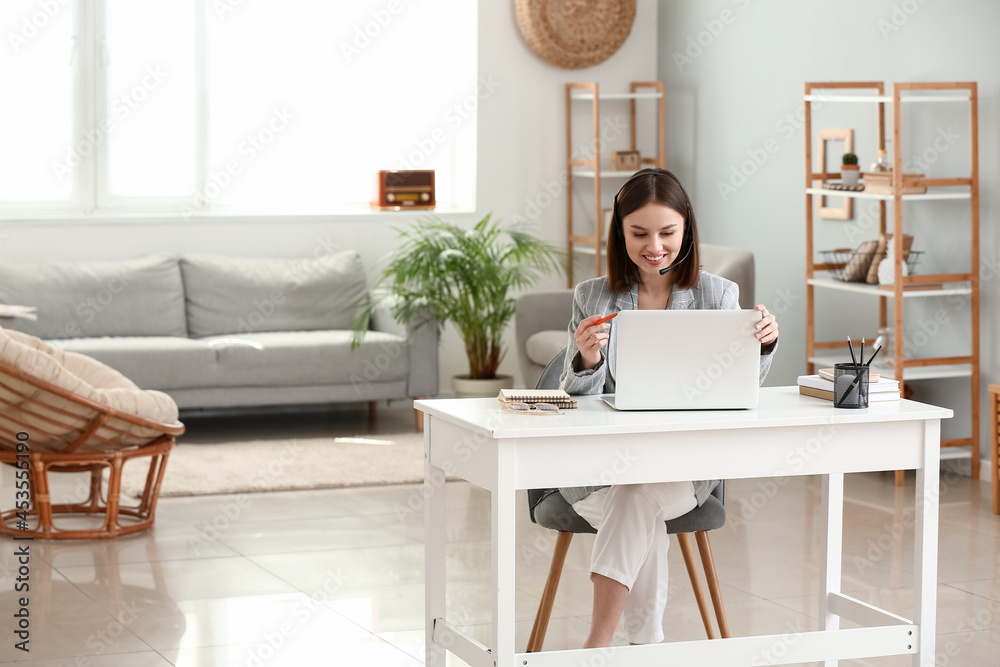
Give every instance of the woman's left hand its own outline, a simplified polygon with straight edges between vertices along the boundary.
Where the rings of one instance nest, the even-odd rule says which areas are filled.
[[[761,321],[757,323],[755,336],[760,342],[763,347],[777,340],[778,336],[778,325],[775,317],[767,309],[763,304],[759,304],[754,308],[763,314]]]

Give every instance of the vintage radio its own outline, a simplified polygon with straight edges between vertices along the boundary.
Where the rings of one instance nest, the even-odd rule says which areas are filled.
[[[374,197],[371,203],[372,208],[383,210],[424,209],[434,208],[436,204],[435,193],[435,179],[433,170],[382,170],[377,173]]]

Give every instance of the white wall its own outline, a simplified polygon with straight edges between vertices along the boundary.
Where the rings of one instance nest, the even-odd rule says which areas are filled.
[[[668,107],[669,162],[695,196],[703,240],[746,247],[757,254],[757,300],[779,311],[781,346],[767,383],[790,384],[805,368],[804,135],[800,125],[804,81],[978,81],[982,292],[981,319],[982,417],[981,434],[984,456],[988,439],[986,385],[1000,380],[1000,310],[997,221],[1000,207],[995,188],[1000,171],[999,39],[1000,3],[983,0],[900,0],[892,3],[855,0],[800,2],[793,0],[674,0],[661,6],[659,18],[659,74],[670,92]],[[925,152],[936,159],[926,172],[932,176],[968,175],[969,126],[964,106],[922,105],[919,111],[905,109],[904,155]],[[914,248],[927,251],[922,272],[969,270],[969,203],[946,202],[905,205],[904,218],[907,232],[916,235]],[[937,298],[917,304],[907,300],[907,320],[910,333],[943,310],[949,321],[920,349],[920,356],[968,354],[969,311]],[[875,300],[818,293],[826,315],[819,318],[830,339],[876,331]],[[874,156],[874,110],[826,104],[816,115],[815,127],[853,127],[856,132],[856,152],[865,168]],[[919,399],[955,407],[956,418],[944,425],[945,436],[967,436],[969,415],[968,382],[964,379],[916,383]],[[877,228],[865,227],[857,215],[852,222],[818,221],[816,249],[858,245],[861,239],[877,237]],[[755,154],[760,163],[743,182],[733,173]],[[939,131],[959,136],[944,152],[933,153]],[[735,192],[719,187],[736,183]]]
[[[478,109],[478,185],[476,214],[448,214],[449,218],[470,224],[488,212],[507,217],[517,214],[535,223],[538,235],[563,247],[565,243],[565,202],[561,195],[547,207],[546,188],[559,183],[564,166],[564,82],[596,80],[608,88],[625,90],[627,80],[655,79],[657,58],[657,1],[640,0],[632,34],[617,54],[598,67],[575,71],[563,70],[547,64],[530,52],[517,29],[513,3],[482,0],[479,4],[479,72],[496,90],[483,98]],[[3,258],[114,259],[133,257],[157,251],[222,253],[237,256],[309,256],[335,246],[358,249],[369,267],[393,249],[395,242],[391,227],[403,225],[415,217],[407,214],[370,214],[354,216],[323,216],[275,221],[233,218],[228,220],[164,218],[153,220],[103,220],[62,222],[0,223],[0,262]],[[448,330],[441,351],[441,391],[450,392],[450,376],[468,371],[462,343],[455,332]],[[510,347],[500,371],[517,375],[516,352]],[[544,287],[563,287],[565,279],[554,277]],[[532,206],[543,204],[538,212]]]

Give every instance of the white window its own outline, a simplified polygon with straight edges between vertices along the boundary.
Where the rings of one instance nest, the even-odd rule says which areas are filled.
[[[0,110],[0,214],[126,211],[191,215],[337,213],[367,206],[378,169],[435,169],[439,210],[474,209],[476,113],[476,3],[462,0],[421,3],[407,0],[6,0],[0,6],[0,25],[7,42],[0,50],[0,85],[6,99]]]

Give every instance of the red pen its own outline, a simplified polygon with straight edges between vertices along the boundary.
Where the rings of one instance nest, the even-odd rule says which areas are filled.
[[[600,319],[589,326],[588,328],[602,324],[616,317],[618,313],[617,312],[609,315]]]

